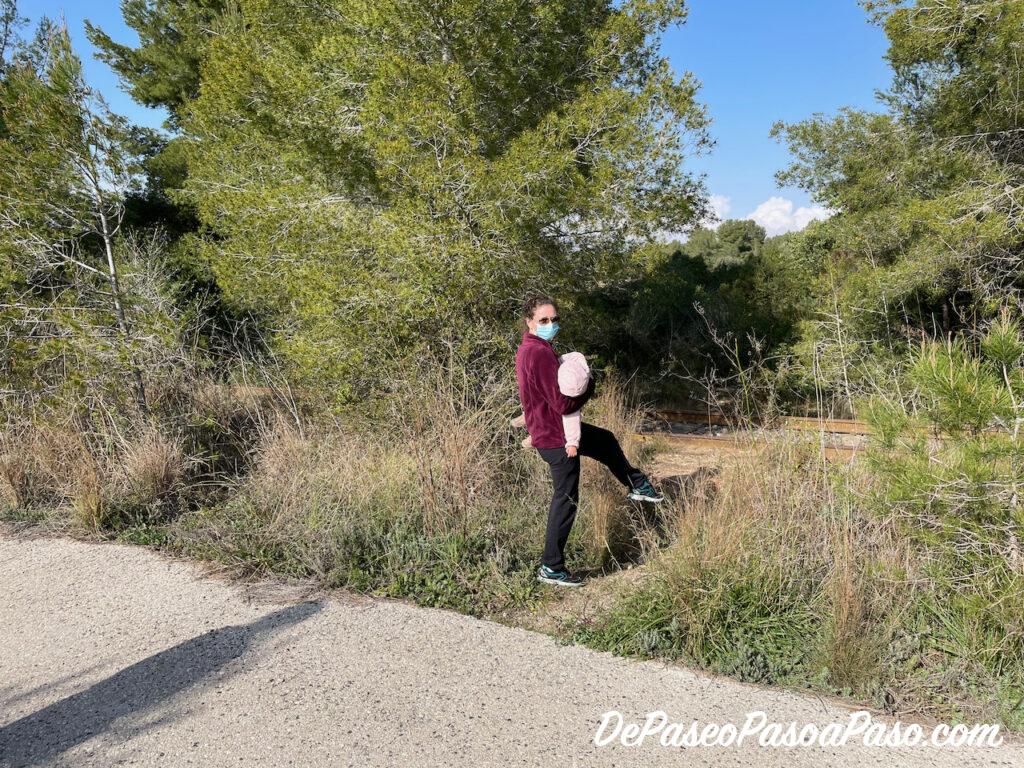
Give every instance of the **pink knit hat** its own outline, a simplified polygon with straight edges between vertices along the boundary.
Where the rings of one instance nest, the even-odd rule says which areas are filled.
[[[567,396],[574,397],[580,395],[586,390],[590,377],[590,369],[583,354],[576,352],[570,352],[560,356],[560,365],[558,371],[558,382],[560,391]]]

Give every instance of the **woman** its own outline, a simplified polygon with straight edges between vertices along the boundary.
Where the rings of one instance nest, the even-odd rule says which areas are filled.
[[[617,479],[628,489],[627,497],[633,500],[659,502],[664,500],[644,474],[629,463],[613,433],[585,422],[581,424],[580,442],[577,455],[567,452],[562,416],[581,408],[595,391],[593,379],[582,396],[568,397],[558,387],[558,357],[551,344],[560,327],[555,300],[544,296],[528,298],[523,306],[523,318],[526,328],[516,354],[516,373],[525,422],[532,444],[550,467],[553,492],[547,523],[544,552],[537,573],[538,580],[545,583],[570,587],[582,586],[583,580],[565,569],[564,549],[577,512],[579,497],[580,456],[588,456],[605,464]]]

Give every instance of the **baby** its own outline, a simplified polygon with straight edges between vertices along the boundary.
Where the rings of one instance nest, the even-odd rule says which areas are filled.
[[[590,369],[583,354],[576,352],[570,352],[559,356],[558,383],[561,393],[570,397],[576,397],[586,392],[590,377]],[[577,410],[562,417],[566,443],[565,447],[567,456],[576,457],[581,433],[581,411]],[[521,415],[512,421],[515,426],[525,426],[525,417]],[[532,439],[528,436],[521,442],[524,447],[532,447]]]

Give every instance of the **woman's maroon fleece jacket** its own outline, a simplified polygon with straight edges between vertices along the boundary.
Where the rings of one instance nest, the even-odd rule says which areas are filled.
[[[557,377],[559,361],[551,343],[526,330],[516,353],[515,364],[519,393],[527,428],[534,448],[557,448],[566,445],[561,416],[580,409],[594,392],[593,378],[585,392],[577,397],[566,396],[559,390]]]

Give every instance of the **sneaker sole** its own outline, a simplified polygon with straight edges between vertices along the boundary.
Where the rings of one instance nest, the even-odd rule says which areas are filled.
[[[653,503],[660,503],[664,501],[664,497],[654,497],[643,495],[638,495],[630,494],[626,497],[631,500],[652,502]]]
[[[583,587],[583,582],[568,582],[556,579],[551,579],[537,575],[537,581],[544,583],[569,588]]]

